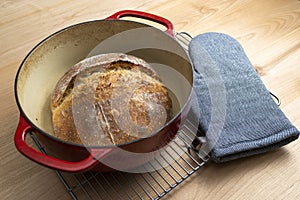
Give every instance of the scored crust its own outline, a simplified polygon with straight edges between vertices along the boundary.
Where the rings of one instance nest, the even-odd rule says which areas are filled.
[[[58,82],[51,97],[50,106],[52,113],[52,119],[55,136],[62,140],[80,144],[91,145],[101,145],[122,144],[147,136],[164,125],[170,119],[172,103],[166,87],[161,81],[159,76],[148,63],[143,60],[133,56],[119,53],[109,53],[88,58],[73,66]]]

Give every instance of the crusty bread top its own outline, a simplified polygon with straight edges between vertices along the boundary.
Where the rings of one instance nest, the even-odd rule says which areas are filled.
[[[75,65],[67,72],[64,75],[58,82],[55,88],[51,97],[50,104],[51,110],[55,109],[59,105],[63,99],[68,93],[68,91],[72,86],[77,75],[81,72],[97,67],[97,71],[100,72],[98,67],[103,68],[103,71],[116,67],[112,64],[122,62],[126,63],[127,61],[131,65],[124,65],[124,67],[132,67],[130,68],[136,67],[156,80],[160,80],[159,76],[152,68],[148,63],[143,60],[133,56],[125,54],[119,53],[109,53],[107,54],[102,54],[87,58],[83,60]]]

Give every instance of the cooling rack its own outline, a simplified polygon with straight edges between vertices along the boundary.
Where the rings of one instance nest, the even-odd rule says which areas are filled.
[[[87,199],[91,200],[98,199],[120,199],[124,200],[143,199],[159,199],[164,196],[180,184],[203,166],[208,161],[209,157],[206,153],[194,151],[191,144],[196,135],[197,131],[196,127],[188,120],[185,123],[177,135],[176,139],[172,141],[169,145],[163,148],[158,156],[152,161],[143,166],[149,172],[140,173],[116,172],[104,173],[88,171],[88,172],[73,174],[59,171],[55,171],[57,175],[70,195],[72,199]],[[40,143],[33,133],[29,133],[30,136],[41,152],[47,153],[45,148]],[[156,166],[162,166],[159,168]]]

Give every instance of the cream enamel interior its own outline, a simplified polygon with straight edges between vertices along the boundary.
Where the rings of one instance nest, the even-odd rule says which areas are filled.
[[[193,74],[192,68],[187,55],[178,43],[172,38],[158,29],[136,22],[120,20],[99,20],[75,25],[58,32],[49,37],[39,44],[25,59],[21,67],[17,77],[16,93],[19,104],[28,119],[37,127],[49,134],[53,133],[51,118],[50,103],[50,96],[57,82],[71,66],[91,55],[91,51],[94,54],[113,52],[127,53],[141,58],[150,63],[154,63],[153,66],[160,75],[165,85],[172,91],[179,101],[179,105],[174,105],[174,112],[179,112],[188,99],[192,90]],[[123,45],[130,45],[128,37],[123,38],[124,44],[119,44],[112,45],[108,48],[98,48],[100,43],[112,36],[128,30],[133,30],[146,27],[150,29],[145,30],[143,35],[139,34],[139,41],[146,41],[147,44],[156,44],[148,48],[140,49],[136,49],[130,52],[125,52],[124,48],[119,48]],[[168,49],[172,50],[169,53]]]

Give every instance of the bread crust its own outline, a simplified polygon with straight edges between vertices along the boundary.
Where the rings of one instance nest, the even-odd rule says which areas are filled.
[[[148,63],[143,60],[133,56],[119,53],[111,53],[109,54],[103,54],[85,59],[72,67],[58,82],[51,97],[50,106],[52,113],[52,119],[54,131],[54,136],[69,142],[87,145],[98,145],[102,146],[123,144],[147,136],[164,125],[170,119],[172,103],[166,87],[161,81],[159,76]]]

